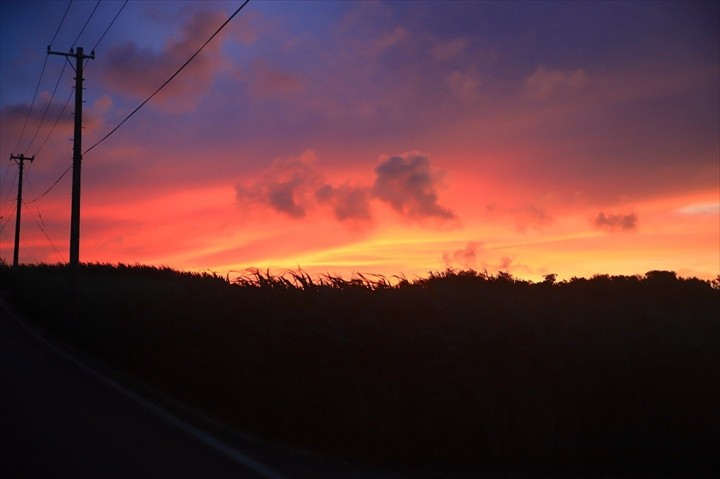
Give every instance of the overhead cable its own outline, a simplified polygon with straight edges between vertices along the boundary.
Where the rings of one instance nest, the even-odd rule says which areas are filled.
[[[48,241],[58,258],[60,263],[64,262],[62,256],[53,242],[47,233],[42,222],[42,219],[38,220],[38,219],[30,208],[27,208],[27,212],[28,211],[33,218],[36,224],[45,237]],[[26,207],[29,205],[23,201]],[[38,215],[40,214],[38,209]]]
[[[27,112],[25,120],[15,147],[15,151],[18,151],[19,147],[33,109],[34,105],[41,82],[47,63],[47,54],[44,60],[39,79],[38,80],[30,107]]]
[[[43,142],[39,148],[34,154],[33,156],[37,156],[43,149],[54,131],[68,104],[73,95],[74,90],[71,89],[68,97],[62,108],[58,114],[54,123],[48,134]]]
[[[101,0],[98,0],[96,4],[78,35],[74,42],[73,41],[72,48],[74,48],[77,44],[77,43],[88,24],[93,16],[99,5]]]
[[[49,46],[52,46],[55,40],[66,17],[72,3],[72,0],[70,0],[63,16],[50,43]]]
[[[92,50],[94,51],[98,46],[110,29],[128,2],[128,0],[125,0],[125,1],[108,26],[104,32],[98,40]]]
[[[39,200],[48,194],[62,179],[65,175],[69,172],[73,165],[72,166],[72,162],[68,167],[52,185],[44,192],[39,196],[28,202],[26,203],[33,203]]]
[[[46,54],[41,71],[35,90],[32,101],[25,120],[19,137],[17,143],[15,147],[15,151],[17,151],[19,147],[32,111],[43,76],[46,67],[47,61],[47,56]],[[72,0],[70,0],[63,16],[50,43],[51,46],[54,42],[63,24],[72,3]]]
[[[220,32],[247,4],[251,0],[245,0],[240,6],[203,44],[178,70],[155,91],[129,114],[116,126],[108,133],[98,141],[82,153],[84,155],[93,149],[108,138],[126,122],[130,118],[176,77],[200,52],[204,49],[206,45],[210,43]]]
[[[59,85],[64,73],[67,63],[64,63],[61,71],[52,93],[44,111],[41,121],[39,122],[35,132],[26,149],[29,150],[35,141],[40,130],[44,123],[53,100],[56,93]]]

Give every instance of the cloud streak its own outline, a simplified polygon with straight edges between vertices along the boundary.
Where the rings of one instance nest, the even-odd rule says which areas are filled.
[[[528,228],[539,229],[549,225],[553,222],[553,218],[544,208],[532,205],[526,205],[518,207],[508,208],[500,206],[495,203],[491,203],[486,206],[486,214],[489,219],[499,219],[512,218],[517,232],[522,233],[527,232]]]

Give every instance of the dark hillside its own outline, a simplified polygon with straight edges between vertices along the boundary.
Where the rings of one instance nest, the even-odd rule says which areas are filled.
[[[343,456],[375,461],[469,464],[500,470],[620,473],[699,474],[715,468],[720,439],[720,291],[707,282],[656,270],[641,276],[604,276],[560,282],[528,283],[504,274],[492,276],[472,271],[448,271],[393,286],[382,280],[327,278],[315,283],[301,273],[276,278],[257,271],[233,283],[215,275],[182,273],[165,268],[133,266],[85,265],[79,275],[76,299],[71,303],[67,269],[57,266],[0,267],[0,287],[11,290],[13,301],[29,316],[69,342],[118,369],[152,385],[237,428],[275,440]]]

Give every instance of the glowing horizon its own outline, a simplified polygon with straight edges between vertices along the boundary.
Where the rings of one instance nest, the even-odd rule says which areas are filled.
[[[642,274],[651,270],[672,270],[683,276],[713,279],[720,273],[720,59],[718,5],[686,2],[603,4],[445,2],[252,2],[174,81],[107,140],[83,157],[80,261],[87,262],[146,264],[224,275],[254,267],[279,273],[299,268],[311,274],[349,277],[355,273],[413,277],[451,268],[508,272],[535,281],[552,272],[562,279],[600,274]],[[63,66],[59,58],[50,58],[32,110],[28,113],[48,45],[68,3],[63,2],[1,2],[0,156],[39,153],[27,170],[20,259],[24,263],[67,263],[70,214],[70,174],[35,203],[71,163],[72,107],[58,116],[72,88],[72,70],[66,68],[52,103],[48,103]],[[210,36],[239,2],[129,2],[85,69],[84,146],[93,145],[148,96]],[[12,258],[17,171],[13,163],[2,161],[0,258]],[[68,49],[89,16],[92,5],[73,2],[52,50]],[[102,2],[77,44],[89,49],[99,38],[123,2]],[[39,31],[29,37],[19,31]]]

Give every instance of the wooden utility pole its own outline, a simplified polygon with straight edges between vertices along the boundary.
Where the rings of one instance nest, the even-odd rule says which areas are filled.
[[[14,244],[13,263],[13,267],[17,269],[19,262],[19,254],[20,232],[21,220],[22,198],[23,175],[24,171],[24,161],[28,159],[31,163],[34,159],[34,156],[30,157],[26,157],[22,154],[18,155],[11,154],[10,161],[15,160],[19,167],[18,194],[17,198],[16,217],[15,235]]]
[[[48,54],[58,55],[75,58],[76,62],[75,71],[76,75],[75,80],[75,107],[74,120],[73,159],[71,218],[70,245],[69,263],[72,269],[77,269],[79,263],[80,208],[81,163],[82,157],[82,125],[83,69],[83,60],[88,59],[95,59],[95,54],[93,50],[90,55],[84,55],[83,48],[79,46],[76,51],[71,48],[69,53],[55,52],[48,47]]]

